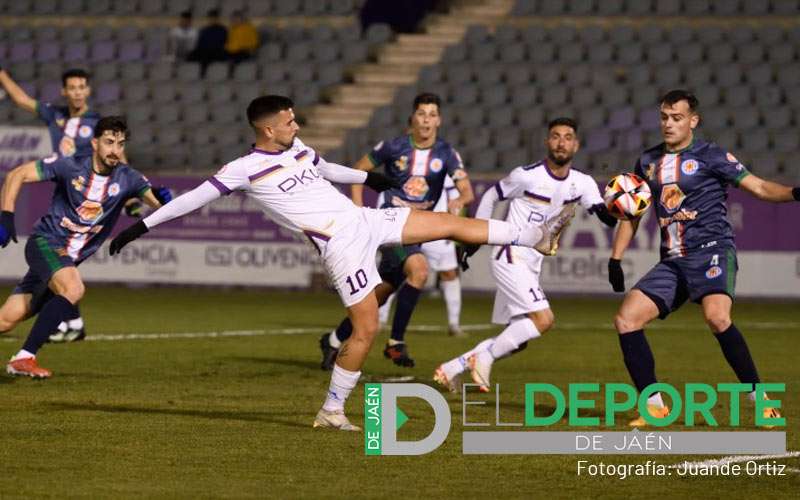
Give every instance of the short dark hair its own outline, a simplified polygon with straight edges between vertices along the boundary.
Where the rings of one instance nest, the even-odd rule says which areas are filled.
[[[89,79],[89,73],[85,70],[78,68],[74,68],[66,71],[62,74],[62,87],[66,87],[67,81],[70,78],[81,78],[85,79],[88,85]]]
[[[676,89],[668,91],[661,99],[660,102],[661,105],[665,104],[671,106],[683,100],[687,101],[689,108],[692,112],[696,112],[699,106],[699,102],[696,96],[692,92],[681,89]]]
[[[220,15],[220,11],[218,8],[214,8],[210,10],[209,10],[207,14],[208,17],[211,18],[218,18]]]
[[[123,133],[126,140],[130,138],[130,133],[125,119],[120,116],[104,116],[96,124],[94,130],[94,138],[99,138],[103,135],[105,131],[111,131],[114,133]]]
[[[437,94],[425,92],[417,95],[413,102],[413,111],[416,111],[420,105],[427,104],[435,104],[440,111],[442,107],[442,103],[441,99]]]
[[[247,118],[251,126],[255,126],[255,122],[264,118],[294,107],[294,103],[289,97],[277,95],[265,95],[257,98],[251,101],[247,108]]]
[[[577,121],[573,119],[568,117],[558,117],[548,122],[548,132],[557,126],[566,126],[571,127],[576,135],[578,134],[578,126]]]

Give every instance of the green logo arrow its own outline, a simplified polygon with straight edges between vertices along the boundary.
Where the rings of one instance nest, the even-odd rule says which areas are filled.
[[[406,414],[398,407],[397,409],[396,420],[396,430],[399,430],[408,420],[408,418]]]

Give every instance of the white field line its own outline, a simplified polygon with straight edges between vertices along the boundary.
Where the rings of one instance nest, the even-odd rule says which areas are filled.
[[[118,334],[89,334],[85,341],[116,341],[139,340],[173,339],[210,338],[243,337],[297,335],[318,334],[329,329],[329,326],[287,328],[255,330],[232,330],[204,332],[142,333]],[[743,329],[762,330],[766,329],[793,330],[800,330],[800,323],[792,322],[745,322],[737,322]],[[598,324],[593,322],[563,322],[556,325],[556,329],[569,330],[579,330],[597,328]],[[464,331],[482,331],[501,328],[498,324],[469,324],[461,326]],[[659,330],[685,330],[688,326],[680,322],[672,324],[655,324],[648,326],[648,329]],[[419,332],[444,331],[446,327],[442,325],[412,325],[407,330]],[[0,342],[18,342],[20,338],[0,336]],[[603,329],[611,330],[611,325],[599,325]],[[697,328],[704,329],[703,325],[698,323]]]
[[[685,469],[691,466],[701,468],[716,466],[721,466],[727,464],[754,461],[776,459],[780,459],[800,457],[800,452],[793,451],[782,454],[770,455],[755,455],[743,456],[739,455],[727,456],[717,459],[710,459],[702,461],[693,461],[695,462],[685,461],[669,466],[671,469]],[[794,472],[800,472],[800,469],[790,468],[789,471]]]

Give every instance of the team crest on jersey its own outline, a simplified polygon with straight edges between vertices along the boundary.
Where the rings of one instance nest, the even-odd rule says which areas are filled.
[[[78,135],[83,138],[88,138],[92,135],[93,131],[92,127],[91,127],[87,125],[84,125],[80,127],[78,131]]]
[[[65,119],[61,118],[57,118],[55,122],[56,124],[59,128],[63,128],[65,124]]]
[[[403,186],[403,189],[407,196],[412,199],[419,200],[423,199],[429,190],[429,187],[424,176],[412,176],[407,180]]]
[[[660,202],[663,207],[669,211],[672,212],[678,209],[681,205],[685,198],[685,195],[677,184],[669,184],[664,186],[661,193]]]
[[[655,163],[650,163],[647,167],[645,171],[645,175],[649,180],[653,180],[655,176],[655,171],[656,167]]]
[[[402,155],[401,157],[394,162],[396,168],[400,171],[405,171],[408,167],[408,158],[406,155]]]
[[[67,157],[71,156],[75,153],[76,149],[74,140],[70,137],[64,136],[59,144],[59,151],[63,156]]]
[[[689,159],[681,162],[681,171],[685,174],[690,176],[695,174],[699,168],[697,161],[693,159]]]
[[[72,180],[71,182],[74,189],[78,191],[83,191],[85,187],[85,178],[82,176],[78,176],[78,177]]]
[[[432,160],[430,164],[430,168],[432,172],[437,173],[442,170],[443,164],[442,159],[436,158]]]
[[[91,223],[95,221],[101,217],[103,213],[103,209],[101,203],[89,200],[85,200],[76,210],[82,222]]]
[[[109,186],[108,191],[108,195],[111,197],[117,196],[119,194],[120,190],[120,185],[117,183],[113,183]]]
[[[718,266],[712,266],[707,270],[705,274],[708,279],[713,279],[719,277],[722,273],[722,269]]]

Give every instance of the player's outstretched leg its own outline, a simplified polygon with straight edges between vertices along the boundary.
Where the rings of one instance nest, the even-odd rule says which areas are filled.
[[[615,326],[619,334],[619,340],[625,364],[631,378],[639,392],[643,391],[647,386],[657,382],[655,371],[655,363],[653,355],[644,333],[644,326],[659,316],[659,310],[655,303],[643,293],[636,289],[632,289],[626,296],[615,318]],[[662,417],[668,414],[669,410],[663,403],[660,393],[655,393],[648,400],[648,412],[655,417]],[[644,418],[640,416],[629,423],[630,426],[641,427],[646,425]]]
[[[351,431],[360,431],[360,428],[350,423],[344,413],[344,405],[348,396],[357,384],[361,373],[361,368],[368,354],[378,330],[378,302],[373,291],[361,301],[348,308],[348,314],[353,326],[353,332],[349,339],[341,346],[333,371],[327,397],[314,422],[314,427],[329,427]]]
[[[741,333],[731,320],[732,299],[727,294],[712,294],[704,297],[701,303],[705,320],[718,342],[726,360],[735,373],[739,381],[746,384],[750,384],[751,390],[748,396],[753,403],[756,399],[755,384],[760,383],[760,378],[746,342]],[[780,414],[776,408],[766,408],[763,415],[766,418],[780,418]]]
[[[47,340],[49,336],[65,318],[74,317],[74,305],[82,298],[84,291],[84,286],[76,267],[67,267],[59,270],[51,277],[50,286],[55,295],[45,303],[39,312],[36,320],[21,350],[7,364],[6,370],[9,374],[37,378],[49,378],[52,372],[39,366],[36,360],[36,355],[38,351]]]

